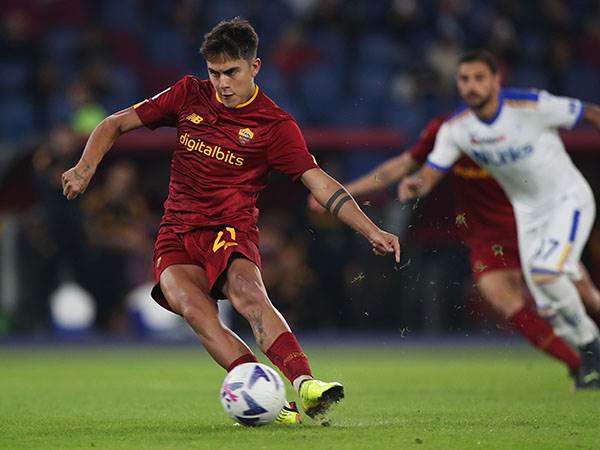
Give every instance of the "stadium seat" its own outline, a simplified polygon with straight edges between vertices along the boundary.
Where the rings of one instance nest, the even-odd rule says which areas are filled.
[[[598,79],[598,73],[593,70],[590,66],[582,64],[573,64],[562,78],[562,86],[564,95],[595,103],[600,103],[600,83]]]
[[[101,19],[103,23],[111,27],[122,28],[138,28],[140,25],[140,19],[145,17],[138,7],[141,3],[135,0],[103,0],[102,2],[98,2],[98,8]]]
[[[329,64],[321,64],[304,73],[299,79],[299,99],[304,102],[307,112],[308,118],[312,123],[319,124],[329,124],[332,118],[331,110],[342,101],[342,68]]]
[[[403,54],[401,47],[387,34],[381,33],[369,33],[362,36],[357,43],[357,51],[360,64],[366,65],[370,67],[376,66],[386,68],[397,66],[407,56]]]
[[[265,94],[271,98],[277,103],[283,98],[287,97],[287,87],[286,82],[277,70],[268,64],[263,64],[256,81]]]
[[[359,127],[366,127],[378,124],[376,111],[380,105],[375,101],[371,99],[363,97],[352,97],[345,98],[340,102],[336,104],[332,110],[335,112],[332,116],[329,122],[331,125],[343,127],[354,126]]]
[[[250,10],[246,6],[246,2],[242,2],[238,0],[220,0],[218,1],[207,2],[204,21],[211,27],[223,20],[232,18],[238,16],[248,18]]]
[[[142,94],[139,88],[136,76],[132,72],[130,68],[124,65],[112,65],[110,75],[112,91],[106,100],[102,102],[106,111],[111,112],[130,106],[142,100]]]
[[[167,27],[155,28],[152,33],[146,38],[146,50],[153,64],[162,65],[169,65],[182,68],[186,66],[190,56],[195,53],[194,49],[188,44],[183,34],[172,28]]]
[[[342,164],[343,180],[354,180],[376,167],[390,157],[390,152],[387,152],[380,149],[368,149],[362,148],[345,152]]]
[[[328,64],[338,66],[347,65],[348,49],[347,44],[342,34],[334,31],[333,29],[327,29],[319,28],[312,30],[308,30],[307,33],[311,45],[318,50],[323,57],[323,61],[327,61]]]
[[[392,72],[384,67],[379,65],[364,65],[353,71],[351,75],[351,83],[353,96],[363,99],[375,104],[380,104],[389,100],[392,95],[392,88],[391,84],[392,78]]]
[[[518,66],[510,73],[510,77],[508,83],[511,87],[520,88],[524,88],[549,89],[549,84],[548,79],[543,71],[532,65],[527,64],[527,65]]]
[[[36,131],[35,123],[37,115],[35,113],[32,103],[28,98],[16,95],[4,95],[0,97],[0,139],[6,139],[15,141],[35,137]]]
[[[56,28],[49,31],[42,42],[44,52],[55,61],[65,62],[75,58],[77,49],[82,37],[82,30],[71,28]]]
[[[30,76],[31,67],[29,63],[24,61],[7,59],[0,61],[0,92],[11,93],[20,92],[25,93]]]
[[[410,102],[396,99],[389,103],[382,116],[382,120],[385,125],[404,130],[407,134],[407,136],[412,143],[417,138],[423,126],[425,125],[428,118],[423,103],[419,101]]]

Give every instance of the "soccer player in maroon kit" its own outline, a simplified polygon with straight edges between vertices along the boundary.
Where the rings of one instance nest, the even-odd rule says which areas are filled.
[[[209,81],[188,75],[154,97],[107,117],[91,133],[79,162],[63,175],[63,193],[70,201],[84,192],[104,155],[120,135],[143,126],[153,129],[162,126],[177,127],[177,141],[172,160],[169,192],[155,245],[154,266],[156,285],[152,294],[154,299],[164,307],[182,316],[198,335],[200,341],[217,363],[229,371],[241,363],[258,361],[249,347],[219,320],[215,298],[228,298],[236,310],[249,322],[258,346],[290,381],[298,393],[303,411],[311,417],[319,416],[344,396],[343,386],[336,382],[328,383],[313,379],[308,359],[285,320],[271,303],[262,280],[260,266],[257,197],[266,185],[269,172],[276,169],[303,183],[323,206],[370,241],[375,254],[393,253],[399,263],[400,249],[397,237],[378,228],[362,211],[343,187],[319,168],[306,146],[304,139],[294,119],[263,93],[254,82],[262,63],[257,56],[258,37],[249,22],[236,18],[229,21],[222,21],[206,34],[200,51],[207,63]],[[278,420],[295,424],[301,418],[296,410],[284,408]]]
[[[579,355],[560,337],[555,334],[550,324],[539,315],[537,311],[528,306],[526,301],[527,295],[521,273],[516,226],[512,205],[502,189],[490,174],[466,156],[462,156],[452,167],[451,185],[455,211],[455,224],[461,240],[469,250],[473,277],[483,297],[519,332],[534,346],[565,363],[572,374],[576,373],[581,361]],[[384,162],[365,175],[347,184],[346,188],[351,195],[358,196],[382,189],[400,180],[425,162],[435,143],[436,136],[447,115],[442,115],[431,120],[423,130],[419,139],[409,150]],[[583,276],[576,284],[588,309],[597,314],[600,310],[600,293],[590,279],[584,267],[580,264]],[[311,197],[308,205],[314,210],[322,210]]]

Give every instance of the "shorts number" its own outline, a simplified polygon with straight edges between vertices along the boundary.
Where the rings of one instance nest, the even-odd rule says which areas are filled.
[[[223,239],[224,232],[223,230],[219,231],[215,240],[213,244],[213,252],[217,252],[220,248],[224,247],[225,249],[229,247],[239,245],[235,242],[236,238],[236,230],[232,227],[225,227],[225,231],[229,232],[230,237],[231,241],[227,241]]]
[[[535,259],[540,257],[544,260],[547,260],[554,251],[559,247],[560,241],[553,239],[543,239],[542,243],[539,249],[535,255]],[[545,249],[546,245],[549,248]]]

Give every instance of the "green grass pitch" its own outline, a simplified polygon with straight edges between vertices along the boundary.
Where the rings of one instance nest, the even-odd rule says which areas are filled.
[[[235,427],[222,410],[217,393],[224,374],[199,348],[189,346],[158,348],[139,346],[36,348],[0,348],[0,449],[241,449],[530,449],[600,449],[600,392],[570,392],[565,368],[527,347],[513,344],[465,347],[388,344],[384,346],[359,347],[307,346],[315,373],[324,379],[342,381],[346,388],[346,399],[332,412],[332,426],[323,427],[308,419],[299,427],[268,426],[260,428]]]

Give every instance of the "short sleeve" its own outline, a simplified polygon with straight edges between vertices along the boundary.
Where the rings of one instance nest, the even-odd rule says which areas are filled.
[[[422,164],[426,161],[428,156],[431,152],[433,150],[437,134],[444,121],[443,117],[436,117],[430,121],[422,131],[416,143],[408,150],[412,158],[416,161]]]
[[[314,157],[308,150],[303,136],[297,124],[292,120],[285,120],[277,125],[274,130],[270,145],[267,154],[267,158],[269,166],[292,177],[295,182],[301,177],[303,173],[318,166]]]
[[[445,172],[449,170],[456,161],[461,155],[461,150],[456,144],[452,136],[450,125],[448,123],[444,123],[440,128],[436,139],[434,147],[427,160],[427,164],[436,170]]]
[[[143,124],[150,129],[154,129],[163,126],[173,127],[177,126],[179,111],[182,109],[187,96],[189,81],[189,77],[186,76],[168,88],[148,99],[135,105],[134,108]]]
[[[545,91],[539,91],[537,112],[539,113],[539,118],[543,125],[554,128],[574,128],[581,120],[584,113],[584,104],[579,100],[571,98],[555,96]]]

